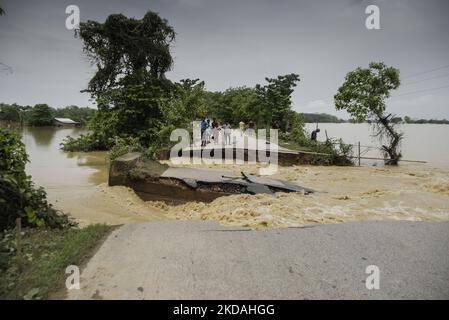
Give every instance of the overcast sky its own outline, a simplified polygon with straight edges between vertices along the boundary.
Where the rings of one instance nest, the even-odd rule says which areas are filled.
[[[65,28],[65,8],[71,4],[79,5],[82,21],[95,20],[103,22],[110,13],[120,13],[140,19],[149,10],[155,11],[168,20],[178,34],[172,50],[175,62],[173,70],[166,75],[171,79],[198,78],[205,81],[208,90],[223,90],[232,86],[253,86],[258,83],[264,83],[264,78],[290,73],[299,73],[301,80],[293,95],[294,109],[300,112],[328,112],[344,118],[348,117],[346,113],[334,111],[333,96],[342,83],[347,72],[359,66],[367,66],[370,61],[382,61],[401,70],[402,85],[400,89],[393,93],[388,105],[389,109],[397,115],[428,118],[449,118],[449,0],[392,0],[388,1],[362,0],[272,0],[136,0],[132,1],[90,0],[51,1],[41,0],[0,0],[7,15],[0,16],[0,73],[0,102],[28,105],[47,103],[55,107],[61,107],[72,104],[94,106],[88,95],[80,92],[87,84],[94,72],[82,52],[82,41]],[[379,5],[381,30],[368,30],[365,26],[365,8],[371,4]]]

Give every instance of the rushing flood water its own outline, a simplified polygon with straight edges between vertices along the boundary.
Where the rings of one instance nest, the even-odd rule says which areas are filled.
[[[320,192],[309,196],[297,194],[280,194],[276,197],[265,195],[238,195],[220,198],[209,204],[191,202],[177,207],[154,201],[144,202],[126,187],[107,187],[107,154],[103,152],[81,153],[63,153],[58,146],[67,135],[76,136],[86,132],[82,128],[23,128],[23,138],[31,161],[27,166],[27,171],[38,185],[45,187],[50,202],[57,208],[69,213],[82,224],[99,222],[113,224],[118,224],[130,221],[141,221],[165,219],[214,219],[228,225],[248,226],[257,228],[294,226],[313,223],[330,223],[366,219],[449,220],[449,126],[439,125],[405,125],[401,128],[405,134],[403,149],[404,158],[415,160],[426,160],[427,164],[402,164],[397,168],[371,167],[322,167],[304,166],[282,167],[274,177],[293,181],[304,186],[314,188]],[[320,124],[321,132],[318,140],[325,140],[325,129],[330,137],[342,137],[345,142],[376,146],[377,142],[371,140],[369,127],[364,124]],[[226,165],[236,172],[243,171],[257,172],[256,166]],[[306,126],[310,131],[315,125],[310,124]]]

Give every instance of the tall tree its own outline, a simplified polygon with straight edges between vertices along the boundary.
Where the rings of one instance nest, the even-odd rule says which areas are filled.
[[[255,120],[260,124],[266,126],[271,126],[275,125],[285,132],[288,125],[288,115],[291,110],[292,103],[291,96],[297,84],[296,83],[300,81],[299,75],[293,73],[287,75],[279,76],[273,79],[269,78],[264,79],[269,83],[263,86],[258,84],[255,89],[260,101],[261,109],[260,119]]]
[[[142,19],[129,18],[121,14],[114,14],[109,16],[104,23],[89,21],[80,24],[80,28],[76,34],[84,41],[84,51],[90,59],[97,67],[97,71],[89,83],[86,91],[91,93],[93,97],[97,99],[98,112],[93,120],[93,129],[98,138],[106,145],[109,138],[116,135],[123,136],[138,136],[143,144],[148,144],[157,134],[163,115],[161,109],[161,99],[168,96],[173,88],[172,82],[165,78],[165,73],[171,69],[173,62],[170,52],[170,47],[175,38],[174,29],[162,18],[156,13],[148,11]]]
[[[54,117],[54,109],[50,107],[46,104],[37,104],[31,109],[30,114],[28,119],[28,123],[33,126],[49,126],[53,125]]]
[[[208,115],[217,118],[224,123],[228,122],[233,125],[237,125],[241,120],[247,123],[252,120],[257,122],[260,117],[259,115],[260,111],[260,104],[254,88],[242,87],[236,87],[234,88],[230,88],[222,92],[209,92],[207,95]]]
[[[334,97],[335,105],[337,110],[346,110],[356,122],[368,121],[374,126],[375,134],[383,143],[382,150],[387,158],[386,164],[396,165],[401,158],[401,154],[399,148],[403,135],[395,130],[395,125],[391,120],[394,115],[386,113],[386,105],[385,101],[390,95],[391,90],[397,89],[400,84],[399,70],[395,68],[386,66],[383,62],[371,62],[368,68],[362,68],[360,67],[346,75],[345,81]]]
[[[204,81],[199,81],[199,79],[184,79],[177,83],[175,82],[172,95],[163,101],[161,110],[162,110],[164,121],[167,126],[173,126],[173,128],[182,127],[186,126],[193,121],[205,116],[207,110],[205,100],[206,92],[204,88],[205,84]]]

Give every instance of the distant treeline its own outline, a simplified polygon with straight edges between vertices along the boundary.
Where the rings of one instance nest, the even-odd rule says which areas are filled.
[[[0,121],[13,122],[26,124],[32,126],[50,126],[54,125],[54,118],[69,118],[82,124],[87,124],[92,119],[95,114],[96,110],[88,107],[69,106],[62,108],[53,108],[45,104],[37,104],[34,106],[23,106],[16,104],[10,104],[0,103]]]
[[[449,124],[449,120],[445,119],[411,119],[410,117],[406,116],[402,119],[401,117],[397,117],[392,120],[394,120],[398,123],[417,124]]]
[[[352,120],[344,120],[332,115],[324,113],[300,113],[303,118],[304,123],[350,123],[355,122]],[[413,119],[408,116],[403,117],[405,118],[399,117],[393,117],[391,121],[394,123],[419,124],[449,124],[449,120],[443,119]]]
[[[349,122],[347,121],[339,118],[333,115],[328,114],[324,113],[300,113],[304,119],[304,123],[340,123]]]

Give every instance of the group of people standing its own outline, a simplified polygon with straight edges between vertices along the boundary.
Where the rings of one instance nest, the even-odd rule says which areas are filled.
[[[205,146],[213,140],[214,144],[219,144],[219,137],[221,130],[223,133],[223,137],[225,145],[231,145],[231,136],[232,128],[230,124],[226,122],[222,127],[214,117],[211,123],[210,119],[206,118],[202,119],[200,124],[201,128],[201,146]]]
[[[224,145],[231,145],[232,143],[231,139],[232,127],[228,122],[221,126],[215,117],[211,120],[207,118],[201,120],[200,128],[201,126],[201,146],[205,146],[213,140],[214,144],[218,144],[219,140],[220,132],[222,132],[223,139]],[[243,121],[239,121],[239,128],[240,134],[242,137],[246,129],[254,130],[255,126],[253,121],[249,121],[247,126]],[[318,127],[311,132],[311,140],[317,143],[317,136],[320,131]],[[273,127],[276,129],[280,129],[278,123],[276,122]]]

